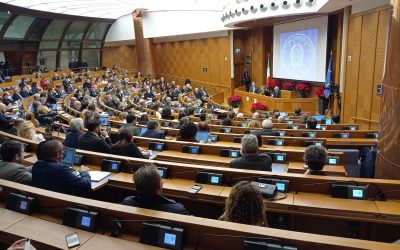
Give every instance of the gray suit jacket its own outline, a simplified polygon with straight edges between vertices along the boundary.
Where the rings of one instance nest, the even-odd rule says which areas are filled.
[[[0,178],[3,179],[7,180],[24,184],[30,184],[32,179],[32,175],[29,171],[29,169],[19,164],[11,162],[0,162]]]

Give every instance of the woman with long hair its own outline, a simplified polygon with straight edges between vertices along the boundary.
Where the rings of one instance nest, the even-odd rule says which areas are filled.
[[[140,158],[149,158],[145,156],[144,156],[140,149],[139,149],[135,143],[133,143],[133,134],[131,129],[125,128],[121,128],[118,134],[118,141],[112,146],[111,151],[112,154]]]
[[[36,130],[34,125],[33,123],[29,121],[25,121],[21,126],[18,132],[18,136],[31,140],[35,141],[36,142],[40,142],[45,140],[42,134],[36,134]]]
[[[243,181],[234,185],[226,202],[224,214],[219,218],[221,220],[245,224],[261,226],[268,226],[266,218],[266,210],[262,196],[261,192],[254,185],[247,181]]]

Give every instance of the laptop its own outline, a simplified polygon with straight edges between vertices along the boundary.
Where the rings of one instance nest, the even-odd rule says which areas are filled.
[[[102,126],[108,126],[109,124],[109,117],[107,116],[101,116],[100,118],[100,122]]]
[[[62,163],[69,166],[69,167],[73,167],[74,166],[76,150],[74,148],[64,147],[64,159],[63,157]]]
[[[145,127],[140,127],[140,135],[142,136],[148,129]]]
[[[197,131],[195,138],[197,141],[202,142],[206,142],[208,141],[209,133],[210,132],[202,131]]]

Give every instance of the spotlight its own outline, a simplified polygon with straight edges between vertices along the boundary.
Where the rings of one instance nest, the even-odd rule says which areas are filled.
[[[284,8],[289,8],[290,6],[290,4],[288,0],[284,0],[284,2],[283,0],[281,6]]]
[[[231,18],[232,16],[232,19],[235,15],[235,13],[232,13],[230,10],[229,14]]]
[[[236,9],[235,12],[236,16],[240,16],[241,14],[241,12]]]
[[[245,15],[247,15],[249,11],[244,8],[242,8],[242,13]]]
[[[252,7],[251,5],[250,10],[252,13],[256,13],[258,9],[256,7],[255,9],[253,5]]]
[[[295,0],[294,5],[294,6],[298,7],[301,6],[303,1],[301,0]]]
[[[272,10],[276,10],[278,7],[278,6],[273,0],[270,5],[270,7]]]
[[[316,0],[307,0],[306,4],[307,2],[307,5],[311,6],[315,4]]]
[[[263,6],[265,5],[263,4],[260,5],[260,9],[263,13],[264,12],[267,10],[267,6]]]

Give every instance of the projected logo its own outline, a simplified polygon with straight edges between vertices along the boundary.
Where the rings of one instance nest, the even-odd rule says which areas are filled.
[[[289,78],[307,80],[315,78],[316,70],[316,46],[315,46],[318,36],[318,31],[315,29],[309,30],[296,32],[286,33],[281,34],[281,41],[285,41],[281,45],[281,68]]]

